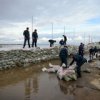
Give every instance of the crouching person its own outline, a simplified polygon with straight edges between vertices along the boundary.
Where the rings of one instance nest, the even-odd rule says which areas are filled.
[[[88,61],[83,57],[77,53],[77,54],[72,53],[70,56],[72,57],[70,58],[74,58],[73,59],[70,64],[69,66],[73,64],[75,61],[76,63],[76,68],[77,78],[80,78],[81,76],[81,66],[86,62]]]

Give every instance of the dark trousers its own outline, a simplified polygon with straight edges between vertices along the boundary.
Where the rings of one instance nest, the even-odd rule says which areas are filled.
[[[79,51],[79,56],[80,54],[83,58],[84,54],[83,51]]]
[[[28,43],[29,49],[30,47],[30,39],[26,39],[25,37],[23,47],[23,49],[26,45],[26,40]]]
[[[34,47],[34,44],[36,48],[37,46],[37,39],[33,39],[32,42],[32,47]]]
[[[76,69],[77,77],[81,77],[81,66],[77,65]]]
[[[64,45],[66,45],[66,41],[64,41]]]
[[[53,43],[50,43],[50,47],[54,46],[53,45]]]
[[[61,64],[62,67],[63,62],[66,66],[67,68],[67,58],[63,56],[61,58],[60,56]]]

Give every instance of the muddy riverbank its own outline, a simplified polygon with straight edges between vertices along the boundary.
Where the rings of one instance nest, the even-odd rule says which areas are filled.
[[[58,55],[59,53],[59,48],[57,47],[55,48],[44,49],[30,50],[20,50],[4,51],[0,51],[0,68],[3,69],[5,69],[1,71],[0,72],[0,100],[56,100],[54,99],[61,100],[100,100],[100,59],[98,58],[94,59],[93,62],[84,64],[82,67],[82,77],[75,81],[72,81],[66,82],[58,79],[55,73],[49,74],[51,73],[42,72],[41,68],[42,69],[44,67],[48,67],[49,63],[55,64],[59,65],[60,63]],[[70,52],[77,51],[77,48],[75,47],[68,47],[71,49],[68,49],[70,55]],[[71,59],[69,57],[68,62],[69,63]],[[86,55],[87,58],[90,56]],[[11,70],[5,70],[6,69],[6,68]],[[13,66],[11,68],[11,65],[15,65]]]
[[[53,60],[32,65],[32,66],[24,68],[20,67],[15,68],[10,70],[5,70],[0,72],[0,100],[56,100],[54,99],[61,100],[100,100],[100,70],[98,66],[100,66],[100,61],[97,59],[94,60],[94,61],[90,63],[87,63],[81,67],[84,67],[81,69],[87,68],[91,71],[88,73],[83,70],[82,73],[82,78],[80,78],[76,81],[65,82],[65,81],[58,80],[56,74],[52,74],[43,72],[40,70],[44,67],[48,67],[49,62],[51,62],[53,64],[59,64],[59,60]],[[70,58],[68,61],[70,62]]]

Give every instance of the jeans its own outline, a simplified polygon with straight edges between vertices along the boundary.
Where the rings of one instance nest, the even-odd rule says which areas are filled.
[[[32,47],[34,47],[34,44],[36,48],[37,46],[37,39],[33,39],[32,43]]]
[[[30,39],[26,39],[25,37],[24,41],[23,48],[26,46],[26,42],[28,42],[29,49],[30,47]]]

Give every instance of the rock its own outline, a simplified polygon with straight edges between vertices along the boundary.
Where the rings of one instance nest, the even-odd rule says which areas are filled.
[[[59,49],[60,51],[59,47],[53,47],[55,48],[40,49],[40,48],[25,50],[16,50],[4,51],[0,51],[0,69],[7,69],[15,67],[24,67],[28,66],[27,67],[31,64],[38,63],[42,61],[45,61],[54,59],[59,58]],[[69,53],[73,51],[73,50],[76,51],[78,51],[75,49],[78,49],[74,46],[69,46],[68,48],[70,52]]]

